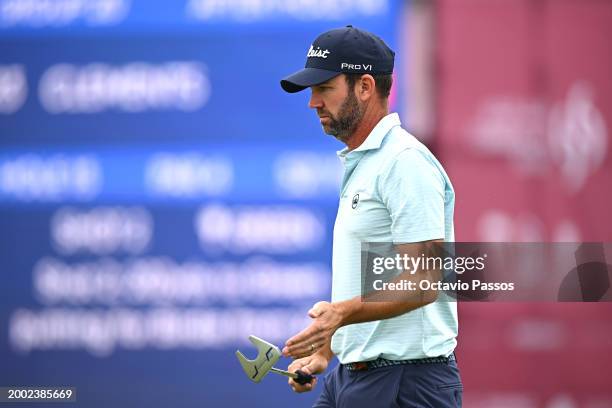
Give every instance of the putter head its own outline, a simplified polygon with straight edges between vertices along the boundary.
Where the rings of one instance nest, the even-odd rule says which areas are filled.
[[[266,375],[280,357],[281,353],[278,347],[253,335],[249,335],[249,339],[254,346],[258,349],[258,356],[253,360],[247,359],[240,351],[236,350],[236,355],[244,371],[251,380],[257,383]]]

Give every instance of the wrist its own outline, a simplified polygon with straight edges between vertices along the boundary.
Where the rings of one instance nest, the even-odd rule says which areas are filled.
[[[334,356],[333,352],[332,351],[328,344],[327,346],[323,347],[313,354],[314,356],[318,356],[322,358],[325,362],[327,364],[329,363]]]
[[[336,311],[340,317],[340,323],[338,328],[353,323],[353,316],[359,313],[359,310],[362,305],[360,297],[357,297],[344,301],[333,303],[334,307]]]

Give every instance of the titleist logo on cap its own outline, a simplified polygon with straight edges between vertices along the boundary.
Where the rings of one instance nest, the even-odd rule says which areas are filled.
[[[318,57],[326,59],[328,54],[330,53],[330,51],[326,49],[325,50],[321,50],[319,46],[315,51],[313,45],[311,45],[308,51],[307,56],[308,57]]]

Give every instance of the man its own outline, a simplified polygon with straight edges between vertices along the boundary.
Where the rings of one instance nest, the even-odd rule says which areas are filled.
[[[419,301],[363,301],[361,290],[361,244],[365,242],[392,242],[400,253],[418,256],[431,242],[454,241],[453,222],[454,191],[445,171],[429,150],[401,127],[398,114],[388,114],[388,99],[392,82],[394,53],[378,36],[350,26],[322,33],[309,48],[305,68],[283,79],[280,86],[289,93],[311,88],[310,108],[315,109],[324,131],[347,145],[338,154],[345,168],[333,238],[333,255],[332,302],[318,302],[308,313],[313,323],[285,343],[283,354],[296,358],[288,370],[322,374],[335,354],[341,363],[326,377],[316,407],[461,407],[462,386],[454,356],[458,326],[456,303],[436,301],[436,296],[422,296]],[[290,379],[290,385],[295,392],[311,391],[317,384],[317,379],[303,386]]]

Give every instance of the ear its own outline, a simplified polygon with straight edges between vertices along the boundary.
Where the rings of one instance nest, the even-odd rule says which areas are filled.
[[[357,98],[364,102],[365,102],[374,97],[375,89],[375,81],[372,75],[368,74],[364,74],[356,84],[356,92]]]

